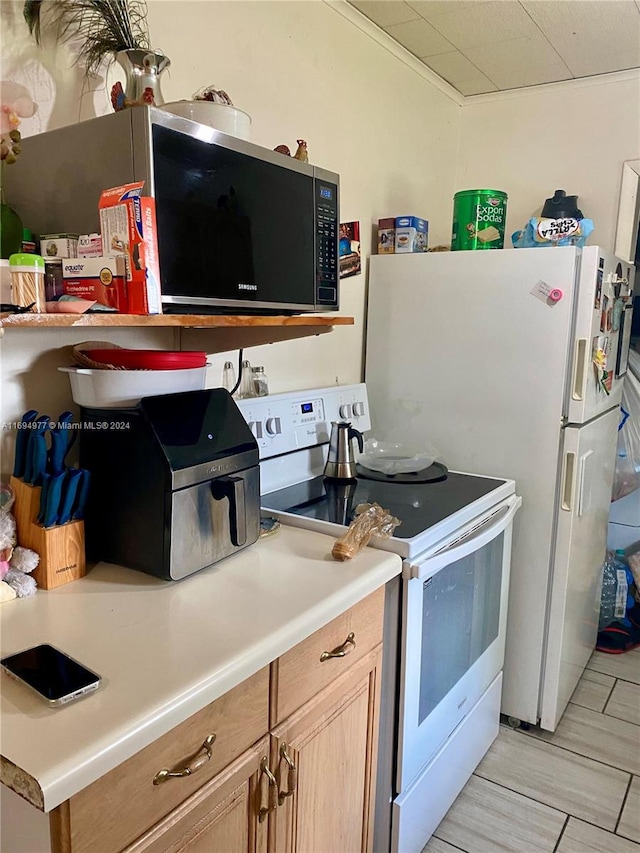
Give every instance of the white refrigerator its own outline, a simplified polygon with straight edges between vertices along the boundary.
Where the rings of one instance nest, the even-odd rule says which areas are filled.
[[[571,247],[372,256],[368,296],[365,375],[373,425],[371,436],[388,440],[432,443],[451,470],[514,478],[524,503],[515,521],[501,712],[554,731],[595,645],[622,382],[626,369],[631,319],[633,267],[597,247]]]

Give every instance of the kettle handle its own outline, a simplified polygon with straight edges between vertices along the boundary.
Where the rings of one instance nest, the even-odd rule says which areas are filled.
[[[357,441],[360,453],[364,453],[364,438],[362,433],[358,430],[354,428],[350,427],[348,432],[348,436],[349,440],[353,438],[357,438]]]

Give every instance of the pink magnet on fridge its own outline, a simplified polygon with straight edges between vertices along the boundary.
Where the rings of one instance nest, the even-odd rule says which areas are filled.
[[[563,291],[558,288],[553,288],[549,293],[548,297],[552,302],[556,302],[560,301],[563,297]]]

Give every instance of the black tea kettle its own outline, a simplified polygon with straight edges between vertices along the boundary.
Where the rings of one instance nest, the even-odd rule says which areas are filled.
[[[327,461],[323,472],[325,477],[335,480],[351,480],[357,478],[356,464],[351,441],[354,437],[357,441],[361,453],[364,448],[364,439],[362,433],[351,426],[350,422],[341,421],[332,423],[332,428]]]

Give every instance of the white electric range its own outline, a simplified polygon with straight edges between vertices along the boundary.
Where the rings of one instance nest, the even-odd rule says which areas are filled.
[[[276,516],[282,523],[339,536],[349,525],[359,504],[376,502],[402,521],[391,539],[374,539],[370,544],[404,557],[401,587],[387,589],[383,698],[376,803],[374,847],[375,851],[420,852],[498,733],[513,518],[521,503],[512,480],[478,476],[432,468],[408,478],[368,479],[366,469],[359,468],[358,480],[337,482],[322,478],[332,421],[347,420],[364,433],[372,427],[365,384],[306,390],[236,401],[260,448],[261,504],[264,513]]]

